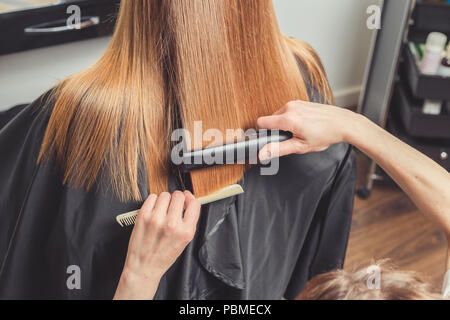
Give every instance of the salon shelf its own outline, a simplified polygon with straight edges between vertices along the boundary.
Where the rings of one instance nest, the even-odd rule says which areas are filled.
[[[422,108],[424,101],[413,97],[410,92],[405,83],[401,81],[397,83],[394,94],[392,104],[392,108],[402,122],[406,132],[412,137],[416,137],[438,139],[450,139],[450,116],[444,108],[441,115],[428,115],[422,113]]]
[[[414,56],[413,55],[407,44],[404,44],[404,62],[402,65],[403,72],[409,84],[414,97],[422,99],[443,100],[450,101],[450,77],[446,77],[435,75],[425,75],[420,72]]]
[[[434,3],[426,2],[423,0],[417,0],[416,5],[413,16],[414,26],[413,25],[414,30],[421,31],[431,32],[433,31],[450,32],[450,4],[444,3]]]
[[[80,6],[82,22],[91,20],[97,22],[84,29],[78,30],[71,30],[60,32],[30,32],[30,28],[36,30],[58,26],[65,26],[65,22],[68,18],[67,9],[68,3],[63,3],[59,5],[46,6],[17,11],[6,12],[0,14],[0,55],[71,42],[104,36],[111,34],[114,28],[116,15],[118,11],[120,0],[97,0],[93,1],[77,0],[69,3]]]
[[[432,159],[448,171],[450,172],[450,140],[442,139],[413,138],[407,133],[399,116],[398,112],[391,110],[393,114],[389,118],[387,125],[387,130],[400,139],[411,146],[415,148],[426,155]]]

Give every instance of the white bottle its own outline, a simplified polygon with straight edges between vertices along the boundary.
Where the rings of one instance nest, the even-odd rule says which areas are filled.
[[[423,114],[434,115],[439,115],[441,114],[443,101],[435,100],[425,100],[424,103],[423,108],[422,110]]]
[[[433,32],[428,35],[424,55],[421,62],[420,66],[420,70],[423,74],[432,75],[436,75],[442,60],[442,54],[444,50],[445,46],[447,42],[447,37],[445,34],[437,32]]]

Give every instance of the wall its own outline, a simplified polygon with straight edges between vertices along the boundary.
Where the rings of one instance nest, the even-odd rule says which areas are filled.
[[[332,86],[340,106],[356,105],[367,59],[371,33],[366,27],[366,9],[370,3],[377,2],[377,0],[274,0],[275,7],[277,12],[282,30],[289,35],[309,42],[319,53],[325,65]],[[11,55],[0,56],[0,110],[19,103],[24,103],[32,101],[58,81],[91,65],[103,52],[110,38],[102,38],[19,53]]]
[[[357,104],[366,65],[371,40],[374,32],[369,30],[366,23],[368,17],[367,8],[372,4],[379,4],[379,0],[274,0],[275,8],[279,17],[279,21],[282,31],[288,35],[308,42],[319,54],[324,64],[333,90],[339,105],[344,106],[353,106]]]
[[[0,110],[17,104],[30,102],[34,100],[47,90],[53,86],[59,81],[72,74],[77,73],[95,62],[101,55],[109,42],[109,37],[96,39],[45,48],[8,55],[0,56]]]

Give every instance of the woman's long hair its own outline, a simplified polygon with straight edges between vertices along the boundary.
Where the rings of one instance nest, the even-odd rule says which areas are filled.
[[[258,117],[271,114],[291,100],[308,100],[307,90],[297,60],[301,61],[313,84],[330,103],[333,99],[323,68],[315,52],[307,44],[284,37],[280,31],[271,0],[123,0],[114,36],[108,48],[100,60],[88,69],[61,82],[54,91],[55,103],[44,138],[39,158],[40,163],[55,155],[64,175],[64,182],[75,187],[84,187],[88,190],[105,178],[116,196],[123,201],[142,201],[139,185],[143,178],[148,179],[152,194],[167,191],[170,156],[170,141],[172,131],[181,125],[193,135],[195,121],[202,121],[203,131],[212,128],[220,130],[253,128]],[[209,194],[241,179],[245,168],[242,164],[205,170],[190,174],[196,196]]]

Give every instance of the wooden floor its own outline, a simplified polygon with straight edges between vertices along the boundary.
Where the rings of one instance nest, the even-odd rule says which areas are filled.
[[[375,259],[381,259],[388,258],[402,270],[413,270],[421,273],[424,278],[438,286],[442,283],[442,278],[445,271],[445,264],[447,243],[443,234],[433,224],[423,217],[406,195],[398,188],[389,183],[379,182],[375,186],[370,198],[366,201],[355,197],[355,206],[352,227],[346,259],[345,268],[350,269],[369,265]],[[368,165],[368,161],[363,155],[358,155],[358,187],[364,182],[365,169]]]

